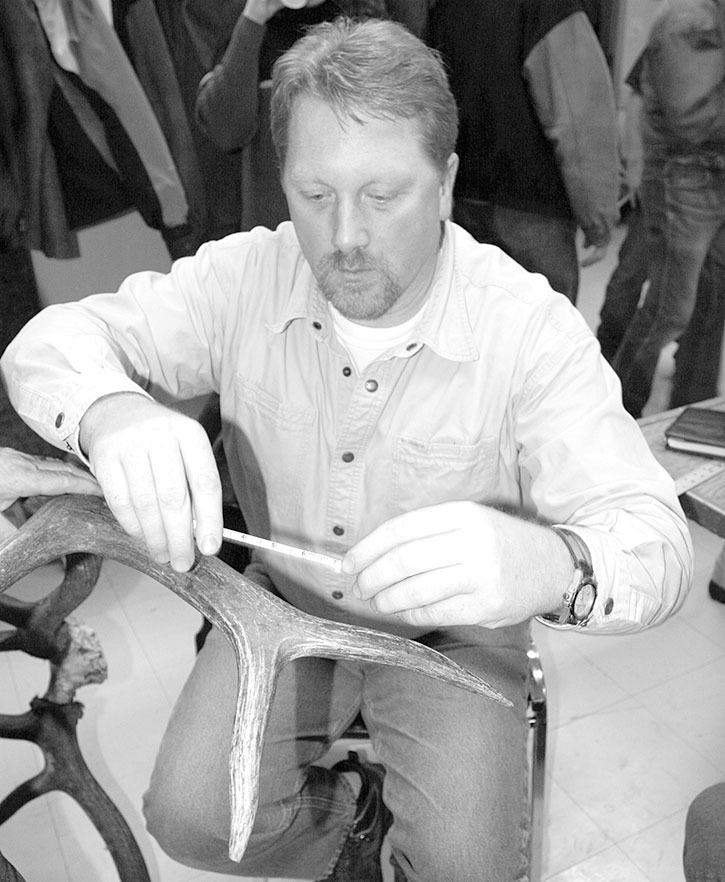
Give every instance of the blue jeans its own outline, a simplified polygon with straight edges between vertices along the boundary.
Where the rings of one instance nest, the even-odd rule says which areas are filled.
[[[610,278],[606,288],[604,300],[600,313],[600,323],[597,330],[597,336],[603,356],[611,363],[632,319],[636,313],[641,297],[643,287],[648,278],[648,254],[646,228],[641,207],[631,209],[628,218],[626,235],[619,249],[617,265]]]
[[[243,876],[266,876],[309,879],[324,877],[336,863],[355,815],[355,801],[347,781],[337,773],[315,764],[361,709],[371,737],[372,747],[386,770],[384,798],[395,819],[389,836],[394,856],[410,882],[511,882],[528,878],[528,818],[525,702],[529,629],[527,624],[494,630],[466,626],[434,632],[419,639],[480,674],[515,702],[514,710],[401,668],[321,659],[301,659],[284,667],[275,695],[263,749],[259,807],[247,850],[240,864],[231,862],[227,854],[229,829],[228,758],[237,679],[233,653],[224,636],[212,629],[172,714],[144,802],[148,829],[175,860],[204,870]]]
[[[687,329],[695,308],[700,273],[708,255],[714,267],[725,267],[725,156],[713,155],[672,157],[660,164],[652,163],[646,167],[642,193],[650,255],[650,285],[644,302],[634,318],[612,364],[622,380],[624,406],[634,417],[639,417],[649,397],[659,355],[664,346],[681,338]],[[720,350],[701,353],[711,372],[713,359],[719,366]],[[703,365],[693,364],[691,369],[703,371]]]
[[[579,284],[579,265],[576,247],[576,225],[574,221],[566,218],[545,215],[506,207],[487,202],[457,196],[454,201],[453,220],[465,229],[478,241],[496,245],[527,270],[543,274],[553,289],[565,295],[572,303],[576,303]]]

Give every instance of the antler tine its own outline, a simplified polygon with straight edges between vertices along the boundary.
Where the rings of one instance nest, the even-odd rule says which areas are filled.
[[[342,658],[403,667],[493,700],[505,706],[511,707],[513,703],[483,679],[465,669],[441,653],[420,643],[388,633],[330,621],[302,614],[297,611],[294,634],[287,634],[282,647],[285,661],[305,656]]]

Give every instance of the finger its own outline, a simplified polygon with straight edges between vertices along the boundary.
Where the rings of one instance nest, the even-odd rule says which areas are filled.
[[[449,566],[423,572],[389,585],[378,592],[370,601],[371,608],[377,612],[387,615],[396,614],[436,603],[469,591],[461,587],[461,567],[455,564]]]
[[[195,556],[193,537],[191,505],[186,470],[180,448],[175,437],[164,437],[149,450],[149,458],[166,552],[173,568],[182,573],[190,569],[194,562]]]
[[[410,578],[457,564],[460,559],[459,545],[450,533],[440,537],[425,537],[395,545],[359,572],[354,590],[360,599],[370,599],[391,586],[401,583]]]
[[[404,610],[396,614],[396,618],[408,624],[429,629],[433,628],[469,625],[483,625],[487,627],[497,627],[496,623],[487,623],[482,618],[482,613],[477,607],[470,595],[455,595],[427,605]]]
[[[18,475],[14,483],[15,496],[51,496],[69,493],[83,493],[101,495],[102,491],[95,478],[89,473],[70,463],[50,459],[46,461],[39,461],[33,465],[32,469],[23,469],[23,473]]]
[[[200,551],[205,555],[216,554],[221,546],[223,521],[222,516],[222,498],[221,481],[212,449],[206,434],[200,426],[192,424],[180,439],[181,452],[184,460],[188,485],[190,490],[192,516],[195,524],[194,531]]]
[[[96,468],[96,477],[103,491],[107,505],[120,525],[128,534],[137,539],[143,540],[143,533],[132,503],[125,471],[120,462],[114,458],[107,461],[98,461]]]
[[[346,552],[343,564],[343,572],[348,573],[359,572],[381,556],[396,546],[414,539],[420,539],[447,532],[448,526],[442,528],[441,524],[447,524],[446,514],[449,504],[442,504],[413,510],[388,520],[374,530]]]
[[[136,518],[140,526],[143,540],[151,557],[159,563],[167,563],[170,558],[166,533],[151,462],[148,450],[143,450],[125,457],[122,462],[131,504]],[[173,469],[173,462],[167,462],[166,467]]]

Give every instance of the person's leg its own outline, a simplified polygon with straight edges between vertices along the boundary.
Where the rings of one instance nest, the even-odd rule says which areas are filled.
[[[637,207],[631,210],[628,216],[626,235],[620,247],[617,265],[608,282],[602,307],[600,313],[600,321],[596,334],[604,357],[611,362],[638,307],[644,285],[648,277],[648,254],[646,228],[641,208]]]
[[[478,672],[515,703],[513,709],[399,668],[365,665],[362,708],[376,754],[386,769],[384,799],[394,818],[389,837],[394,857],[407,882],[513,882],[528,879],[528,777],[525,714],[529,632],[528,623],[517,627],[491,630],[473,627],[448,629],[429,634],[424,641],[473,672]]]
[[[487,202],[457,198],[454,204],[453,220],[464,228],[477,240],[498,246],[528,271],[544,274],[553,289],[565,295],[572,303],[576,303],[579,284],[579,268],[576,247],[576,226],[574,222],[563,218],[552,217],[500,206]]]
[[[672,408],[689,404],[717,396],[725,316],[725,261],[725,253],[721,257],[712,246],[700,273],[695,307],[688,328],[681,338],[674,357],[675,367],[670,402]],[[725,241],[725,225],[719,237]]]
[[[687,813],[683,862],[686,882],[725,882],[725,782],[707,788],[695,798],[689,808]]]
[[[352,788],[336,772],[312,765],[325,752],[331,738],[337,737],[355,716],[360,702],[360,682],[352,665],[343,666],[327,659],[302,659],[285,666],[280,675],[265,738],[259,789],[259,805],[247,851],[239,865],[228,858],[230,819],[228,762],[236,697],[237,678],[234,654],[227,640],[217,629],[210,631],[170,719],[143,804],[149,831],[172,858],[191,867],[233,875],[266,876],[309,879],[321,877],[330,869],[342,849],[357,808]]]
[[[707,253],[721,223],[720,182],[716,173],[704,163],[672,159],[665,166],[662,174],[647,174],[642,187],[643,206],[648,232],[649,249],[653,257],[650,264],[650,285],[644,302],[636,314],[614,359],[613,366],[621,378],[624,407],[635,417],[639,417],[649,397],[660,352],[665,345],[680,338],[688,326],[695,304],[699,275]]]
[[[708,588],[709,593],[713,600],[723,603],[725,603],[725,543],[721,549],[714,565]]]

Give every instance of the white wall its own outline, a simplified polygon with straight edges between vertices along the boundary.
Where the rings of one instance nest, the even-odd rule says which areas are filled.
[[[48,258],[40,252],[31,252],[42,305],[76,300],[89,294],[116,290],[125,277],[136,271],[149,269],[164,272],[170,268],[171,261],[162,237],[157,231],[147,227],[136,211],[119,218],[96,225],[80,232],[78,236],[81,254],[80,258],[60,260]]]

